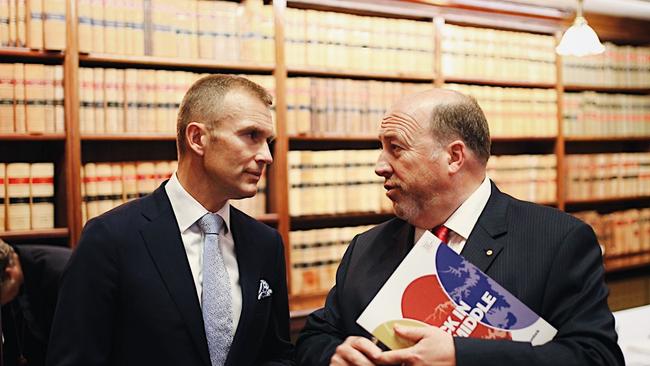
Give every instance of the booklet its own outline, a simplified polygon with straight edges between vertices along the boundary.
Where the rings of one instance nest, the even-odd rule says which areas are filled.
[[[395,324],[406,326],[436,326],[456,337],[469,337],[489,339],[499,339],[529,342],[533,345],[540,345],[552,340],[557,332],[555,328],[531,310],[518,299],[475,266],[453,251],[427,230],[356,321],[358,324],[391,349],[407,348],[413,344],[396,336],[393,330]]]

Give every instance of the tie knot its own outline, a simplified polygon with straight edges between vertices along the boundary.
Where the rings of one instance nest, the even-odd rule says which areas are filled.
[[[430,231],[444,243],[448,243],[449,231],[450,231],[447,227],[443,225],[438,225]]]
[[[197,223],[199,227],[204,234],[218,234],[221,227],[223,223],[223,219],[217,214],[207,213],[198,220]]]

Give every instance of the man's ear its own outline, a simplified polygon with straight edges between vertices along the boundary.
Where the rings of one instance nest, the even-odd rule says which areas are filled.
[[[185,135],[186,143],[189,149],[198,155],[203,156],[205,152],[205,148],[209,140],[208,131],[205,124],[196,122],[190,122],[187,126],[185,131]]]
[[[463,165],[465,161],[467,152],[466,147],[463,141],[459,140],[455,140],[447,145],[448,162],[450,173],[456,173],[460,170]]]

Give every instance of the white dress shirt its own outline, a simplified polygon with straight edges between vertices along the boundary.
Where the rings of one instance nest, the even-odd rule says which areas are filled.
[[[447,227],[450,231],[447,245],[458,254],[460,254],[465,245],[466,241],[477,222],[479,217],[486,205],[491,193],[491,187],[490,180],[487,176],[484,180],[474,192],[458,208],[447,220],[443,225]],[[415,244],[427,230],[432,228],[416,228],[414,238]]]
[[[165,186],[165,190],[170,200],[172,208],[178,224],[180,233],[192,274],[199,301],[202,305],[202,287],[203,251],[204,241],[203,234],[197,223],[202,216],[209,212],[184,189],[178,179],[175,172]],[[237,259],[235,254],[234,241],[230,227],[230,205],[227,201],[224,206],[216,212],[224,221],[225,225],[219,231],[219,243],[225,266],[229,276],[232,302],[233,335],[236,329],[241,315],[242,303],[242,298]]]

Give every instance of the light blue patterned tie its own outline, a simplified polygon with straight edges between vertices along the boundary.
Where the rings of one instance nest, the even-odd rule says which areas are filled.
[[[204,234],[203,265],[202,300],[202,310],[206,334],[212,366],[223,366],[225,362],[233,337],[232,327],[233,328],[231,308],[232,304],[229,278],[218,243],[219,237],[219,229],[223,224],[223,220],[219,215],[207,213],[196,222]]]

